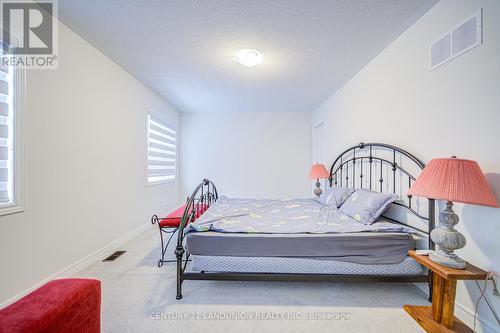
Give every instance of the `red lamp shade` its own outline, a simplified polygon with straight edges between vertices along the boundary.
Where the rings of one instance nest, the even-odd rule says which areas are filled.
[[[477,162],[469,160],[453,158],[439,158],[430,161],[408,191],[409,195],[469,204],[498,207],[498,202]]]
[[[326,168],[323,164],[315,164],[311,167],[309,175],[309,179],[320,179],[329,178],[329,174]]]

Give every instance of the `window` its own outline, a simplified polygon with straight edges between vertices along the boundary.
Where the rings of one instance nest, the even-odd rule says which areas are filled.
[[[24,151],[23,146],[24,142],[23,117],[24,83],[24,71],[22,68],[10,67],[0,65],[0,215],[8,214],[18,212],[23,210],[24,198],[24,193],[23,189],[24,181],[24,160],[23,155]],[[0,52],[2,52],[3,44],[0,40]]]
[[[2,66],[0,69],[0,206],[14,202],[13,193],[13,153],[13,114],[12,110],[13,100],[13,91],[12,87],[13,83],[13,72],[11,68]]]
[[[155,184],[175,180],[176,172],[176,128],[161,118],[161,116],[148,111],[148,159],[147,180],[148,184]]]

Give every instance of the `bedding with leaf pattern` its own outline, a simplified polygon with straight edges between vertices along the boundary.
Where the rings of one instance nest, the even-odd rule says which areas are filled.
[[[186,230],[192,232],[214,231],[228,233],[279,233],[283,234],[300,233],[343,233],[366,232],[398,232],[409,233],[413,232],[410,228],[381,219],[370,225],[360,223],[334,207],[330,205],[325,205],[315,199],[284,199],[280,200],[258,199],[235,199],[222,196],[199,218],[188,226]]]

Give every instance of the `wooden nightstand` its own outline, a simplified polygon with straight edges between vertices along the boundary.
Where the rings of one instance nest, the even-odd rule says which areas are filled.
[[[404,310],[413,317],[426,332],[448,333],[457,332],[472,332],[472,330],[454,316],[455,297],[457,280],[484,280],[488,277],[486,272],[470,264],[467,265],[466,269],[456,269],[448,267],[435,263],[426,256],[416,254],[414,250],[407,253],[418,262],[433,272],[433,281],[432,306],[426,306],[404,305]]]

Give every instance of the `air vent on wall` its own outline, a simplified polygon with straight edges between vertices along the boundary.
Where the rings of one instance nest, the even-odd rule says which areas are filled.
[[[431,44],[430,49],[431,56],[430,59],[430,70],[434,69],[468,51],[482,43],[482,8],[475,15],[469,18],[435,42]]]

